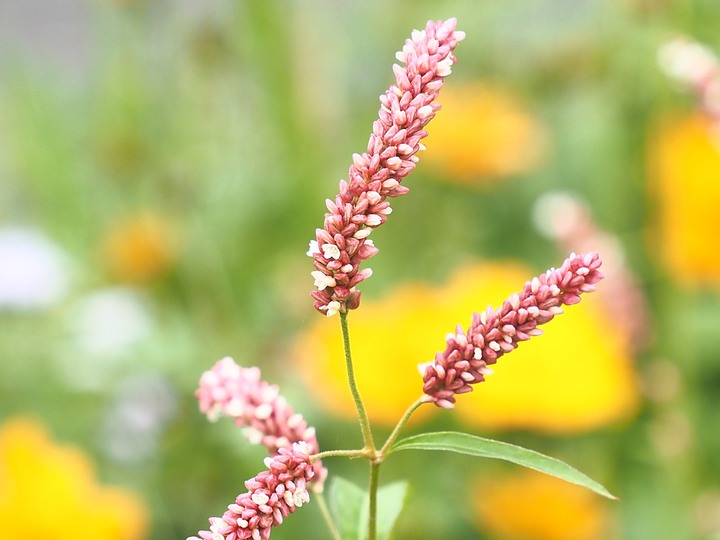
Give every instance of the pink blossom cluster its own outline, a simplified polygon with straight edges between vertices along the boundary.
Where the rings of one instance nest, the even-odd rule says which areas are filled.
[[[216,363],[214,367],[201,375],[199,387],[196,393],[201,411],[213,422],[222,415],[232,418],[237,425],[246,428],[245,433],[251,442],[264,445],[272,456],[277,454],[282,448],[286,448],[297,442],[304,442],[312,455],[320,451],[314,427],[309,427],[301,414],[295,413],[284,397],[279,394],[278,386],[269,384],[261,379],[261,373],[258,367],[242,368],[231,357],[226,357]],[[320,489],[327,474],[320,460],[314,462],[315,472],[315,489]]]
[[[190,537],[186,540],[237,540],[250,539],[257,540],[270,538],[272,528],[280,525],[287,516],[309,500],[307,485],[313,478],[315,472],[310,460],[311,450],[303,440],[288,447],[280,448],[275,456],[266,458],[265,462],[267,469],[244,483],[248,491],[239,495],[222,516],[209,518],[210,531],[199,531],[198,536]]]
[[[456,19],[446,21],[429,21],[423,31],[415,30],[396,57],[405,67],[394,64],[395,83],[380,98],[379,118],[375,121],[366,152],[361,155],[354,154],[347,181],[342,180],[335,200],[325,201],[329,212],[325,214],[324,227],[316,230],[316,239],[310,242],[309,256],[313,257],[315,269],[312,273],[316,289],[311,293],[317,310],[329,316],[359,307],[360,293],[355,287],[373,274],[370,269],[359,270],[360,263],[379,252],[369,237],[373,229],[383,224],[392,210],[386,198],[404,195],[409,189],[400,183],[414,168],[418,161],[417,152],[425,148],[420,142],[428,133],[423,129],[441,107],[435,100],[456,59],[452,51],[465,34],[455,30]]]
[[[454,333],[447,336],[445,352],[437,353],[434,361],[420,366],[424,382],[423,392],[439,407],[454,408],[455,395],[473,391],[470,385],[482,382],[492,371],[488,366],[495,363],[500,356],[515,349],[520,342],[543,333],[537,326],[548,322],[563,311],[561,306],[575,304],[580,301],[580,294],[595,290],[595,284],[603,278],[599,268],[603,264],[597,253],[592,252],[584,255],[571,254],[558,269],[552,269],[526,283],[522,293],[511,295],[498,310],[488,306],[486,311],[473,314],[472,323],[466,333],[459,325]]]
[[[548,192],[539,198],[533,211],[539,231],[556,242],[557,246],[563,251],[575,249],[592,249],[603,253],[603,273],[607,280],[598,293],[608,312],[613,314],[611,324],[616,327],[621,334],[628,336],[630,346],[636,351],[640,351],[650,343],[652,335],[648,305],[641,286],[628,263],[625,251],[618,237],[601,229],[596,221],[588,204],[577,195],[567,192]]]
[[[706,46],[686,37],[679,37],[663,45],[659,50],[658,59],[660,66],[666,74],[693,91],[702,109],[716,125],[720,130],[720,62],[714,52]]]

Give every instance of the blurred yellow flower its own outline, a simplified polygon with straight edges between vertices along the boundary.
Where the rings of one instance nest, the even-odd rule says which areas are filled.
[[[78,537],[108,540],[136,540],[144,538],[147,528],[145,511],[139,501],[129,493],[120,489],[98,486],[89,459],[78,449],[59,446],[51,440],[43,426],[33,421],[14,419],[0,426],[0,529],[4,540],[23,540],[32,539],[55,540],[73,539]]]
[[[177,255],[178,247],[178,238],[170,222],[158,215],[151,213],[133,215],[115,223],[107,232],[102,242],[102,252],[105,264],[114,276],[121,281],[133,283],[145,282],[164,275],[171,267]]]
[[[471,488],[477,526],[483,531],[501,540],[606,540],[613,538],[608,525],[609,521],[604,501],[600,497],[586,489],[535,471],[522,470],[506,475],[493,477],[491,481],[483,479],[473,483]]]
[[[636,410],[637,394],[626,339],[609,326],[609,319],[597,302],[591,298],[568,310],[572,312],[551,322],[545,329],[546,335],[524,343],[492,368],[497,372],[470,393],[459,397],[456,414],[472,426],[495,429],[532,429],[546,432],[567,433],[592,429],[630,416]],[[422,394],[422,380],[416,365],[430,360],[445,347],[445,333],[452,332],[458,323],[468,327],[473,311],[482,310],[489,304],[497,306],[509,295],[519,290],[535,274],[521,263],[473,264],[457,271],[446,285],[434,288],[428,285],[408,284],[397,289],[383,299],[375,301],[364,298],[362,307],[348,316],[357,381],[371,419],[379,424],[393,425],[408,406]],[[297,342],[294,357],[315,397],[330,410],[345,416],[354,417],[354,408],[347,388],[340,328],[335,320],[319,319]],[[419,410],[426,415],[434,408],[427,406]]]
[[[689,285],[720,285],[720,252],[715,248],[720,232],[720,139],[717,130],[713,131],[710,120],[698,114],[661,125],[650,149],[650,188],[657,197],[657,212],[658,226],[652,239],[654,248],[660,252],[668,268],[679,282]]]
[[[546,144],[545,136],[539,124],[515,97],[506,91],[475,82],[462,86],[450,85],[443,88],[441,95],[442,110],[435,118],[430,127],[426,144],[429,150],[421,156],[422,161],[449,182],[481,185],[502,177],[526,172],[536,167],[542,159]]]
[[[355,374],[368,414],[372,421],[393,426],[408,406],[422,395],[422,379],[416,365],[422,360],[433,359],[435,351],[444,348],[444,331],[430,328],[433,320],[442,319],[442,298],[432,288],[417,284],[408,284],[396,290],[393,295],[374,303],[364,299],[360,309],[353,311],[348,317]],[[294,358],[308,384],[314,390],[313,395],[330,411],[351,418],[355,417],[355,409],[347,384],[341,331],[337,317],[319,319],[298,341],[294,350]],[[427,413],[430,408],[425,406],[417,414]]]

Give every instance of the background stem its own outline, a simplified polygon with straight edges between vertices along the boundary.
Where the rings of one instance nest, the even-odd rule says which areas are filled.
[[[330,533],[333,540],[341,540],[341,535],[339,530],[332,517],[328,507],[327,502],[322,492],[316,492],[314,495],[318,503],[321,513]]]

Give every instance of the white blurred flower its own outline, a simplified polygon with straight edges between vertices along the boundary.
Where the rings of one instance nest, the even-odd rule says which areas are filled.
[[[44,234],[34,229],[19,227],[5,227],[0,230],[0,310],[11,310],[24,311],[48,308],[62,301],[69,289],[70,281],[67,255]]]
[[[58,366],[61,375],[68,385],[78,390],[93,391],[103,390],[127,372],[139,347],[150,338],[154,329],[154,320],[142,295],[132,288],[116,287],[97,291],[80,300],[69,313],[68,328],[69,334],[65,352],[57,358]]]
[[[131,288],[118,287],[98,291],[84,298],[77,307],[70,324],[73,339],[77,347],[89,355],[104,356],[121,356],[138,343],[152,335],[153,321],[145,302],[140,294]]]

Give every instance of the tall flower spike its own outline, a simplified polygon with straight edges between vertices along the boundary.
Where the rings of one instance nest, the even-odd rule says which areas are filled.
[[[457,20],[450,19],[446,21],[429,21],[423,31],[415,30],[396,57],[405,67],[395,64],[393,68],[396,82],[380,98],[381,106],[365,154],[353,154],[353,163],[349,170],[348,181],[341,180],[338,196],[325,202],[329,212],[325,214],[324,227],[316,230],[316,239],[310,242],[310,248],[307,254],[314,259],[315,270],[312,274],[316,289],[311,293],[317,310],[329,316],[359,307],[360,293],[355,287],[373,274],[370,269],[359,270],[360,263],[379,252],[369,237],[373,229],[383,224],[392,210],[386,199],[406,194],[409,189],[400,183],[414,168],[419,159],[415,154],[425,148],[420,142],[428,133],[423,129],[441,107],[435,100],[456,59],[452,51],[465,34],[455,30]]]
[[[232,418],[237,425],[246,428],[245,433],[250,442],[263,444],[271,455],[276,455],[280,449],[290,447],[293,443],[302,442],[306,443],[311,455],[320,451],[314,427],[309,427],[301,414],[295,413],[284,397],[280,395],[277,385],[271,385],[261,379],[261,373],[258,367],[242,368],[231,357],[226,357],[216,363],[212,369],[203,373],[196,395],[200,409],[212,422],[222,415]],[[315,473],[314,482],[316,490],[322,490],[322,485],[327,473],[319,459],[314,464]]]
[[[460,325],[454,333],[447,336],[445,352],[437,353],[434,361],[420,366],[424,382],[423,392],[439,407],[453,408],[456,400],[455,395],[473,391],[470,385],[485,381],[485,376],[493,372],[488,366],[494,364],[500,356],[515,349],[520,342],[542,334],[542,330],[537,327],[548,322],[563,311],[561,306],[575,304],[580,301],[580,293],[595,291],[595,284],[604,277],[598,269],[602,262],[597,254],[592,252],[584,255],[571,254],[559,269],[552,269],[526,283],[522,293],[511,295],[498,310],[488,307],[483,313],[474,313],[471,326],[465,333]]]
[[[288,447],[281,448],[276,456],[266,458],[265,463],[268,469],[244,483],[248,491],[239,495],[222,516],[209,518],[210,531],[199,531],[198,536],[190,537],[186,540],[240,540],[249,539],[258,540],[270,538],[272,528],[280,525],[288,515],[309,501],[307,486],[314,476],[314,469],[310,461],[310,451],[306,442],[300,442]]]

